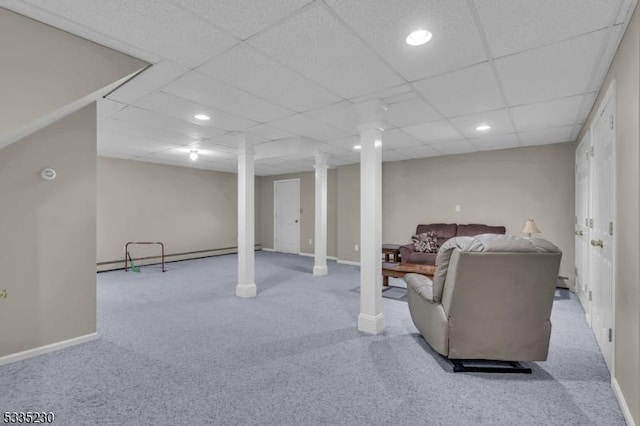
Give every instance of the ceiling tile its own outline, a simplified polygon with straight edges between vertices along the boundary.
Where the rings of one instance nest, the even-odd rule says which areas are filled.
[[[457,141],[450,141],[429,145],[444,155],[450,155],[466,153],[473,152],[477,152],[478,148],[473,144],[469,141],[465,140],[461,140]]]
[[[622,0],[622,4],[618,15],[615,21],[615,24],[620,24],[629,20],[630,20],[638,0]]]
[[[100,98],[97,102],[97,119],[102,120],[111,117],[128,106],[125,104],[104,98]]]
[[[321,143],[318,147],[318,151],[326,153],[330,155],[330,158],[335,155],[336,156],[345,155],[353,152],[352,145],[346,145],[346,147],[342,147],[338,145],[334,145],[327,143]]]
[[[360,161],[360,155],[357,151],[352,153],[350,153],[338,156],[332,156],[329,162],[329,166],[338,166],[354,164],[358,164]]]
[[[351,134],[355,134],[358,133],[357,127],[360,122],[360,119],[358,114],[353,107],[352,103],[348,101],[344,101],[331,105],[306,112],[304,115],[316,120],[318,120],[337,128],[341,129]]]
[[[382,156],[382,161],[385,162],[396,161],[400,161],[410,159],[410,157],[395,150],[389,149],[383,149]]]
[[[552,127],[559,127],[577,124],[575,120],[581,107],[584,96],[578,95],[539,103],[516,107],[511,108],[511,112],[517,131],[522,131],[542,129]]]
[[[421,145],[423,146],[400,148],[396,149],[396,151],[411,158],[420,158],[433,157],[443,155],[428,145]]]
[[[114,116],[118,120],[125,121],[129,123],[135,124],[162,130],[169,132],[174,132],[182,134],[186,136],[191,140],[199,140],[218,135],[223,134],[224,130],[218,129],[213,127],[192,123],[159,113],[131,106]]]
[[[167,60],[163,60],[149,67],[122,86],[107,96],[111,99],[130,104],[158,89],[182,75],[188,72],[190,69]]]
[[[470,114],[497,109],[506,107],[492,67],[489,63],[484,63],[428,79],[412,83],[413,87],[424,95],[427,100],[446,117],[451,117]]]
[[[339,21],[328,12],[322,2],[314,2],[312,5],[283,23],[251,39],[249,43],[300,73],[328,88],[333,92],[345,98],[351,98],[385,88],[402,84],[403,80],[345,28]]]
[[[238,45],[197,69],[199,72],[256,95],[297,112],[305,111],[325,105],[338,102],[341,98],[281,64],[247,44],[243,43]]]
[[[218,29],[195,14],[168,0],[116,1],[107,1],[89,2],[74,0],[60,0],[53,2],[33,1],[34,4],[116,39],[184,65],[194,67],[226,50],[238,42],[236,38]]]
[[[576,116],[575,123],[577,124],[584,123],[592,109],[594,105],[597,96],[597,92],[593,92],[584,95],[582,104],[579,109]]]
[[[608,37],[603,55],[599,59],[598,64],[587,91],[597,91],[601,88],[611,63],[623,36],[625,27],[624,25],[618,25],[610,29],[609,37]]]
[[[262,124],[248,129],[245,132],[258,136],[267,140],[275,140],[287,138],[295,136],[295,134],[287,132]]]
[[[401,128],[404,131],[418,140],[423,142],[432,143],[450,140],[460,140],[463,136],[446,120],[442,120],[434,122]]]
[[[490,111],[466,116],[458,117],[450,119],[451,124],[461,133],[465,136],[471,138],[489,134],[494,135],[512,133],[516,130],[514,129],[507,109],[500,109],[502,110]],[[487,124],[492,127],[488,130],[484,131],[480,131],[476,129],[478,126]]]
[[[258,122],[266,122],[293,114],[293,112],[238,89],[195,72],[190,72],[164,87],[162,91],[209,106]]]
[[[554,43],[572,37],[605,28],[609,25],[618,8],[619,0],[538,0],[534,1],[526,0],[474,0],[493,56],[500,57],[520,51]]]
[[[205,141],[213,144],[236,148],[238,147],[238,133],[230,132],[225,134],[217,136],[210,138]],[[255,141],[256,144],[263,143],[267,140],[262,138],[258,137]]]
[[[572,141],[571,138],[574,128],[580,126],[565,126],[563,127],[551,128],[540,130],[521,132],[518,134],[522,145],[526,146],[533,145],[539,145],[559,143]]]
[[[359,137],[355,136],[350,137],[331,140],[326,141],[326,144],[337,147],[343,150],[350,152],[355,152],[353,147],[360,144]]]
[[[370,0],[327,0],[327,2],[344,20],[355,31],[409,81],[421,79],[484,61],[486,58],[480,37],[467,2],[463,0],[438,1],[434,0],[393,0],[377,1],[373,7]],[[404,40],[410,32],[420,28],[428,29],[433,35],[432,41],[422,46],[408,46]]]
[[[409,100],[403,101],[388,105],[388,110],[384,115],[384,120],[389,123],[397,127],[404,127],[438,120],[443,118],[440,114],[431,107],[427,102],[420,98],[415,98]]]
[[[395,149],[399,148],[408,147],[413,147],[423,145],[412,137],[400,129],[392,129],[383,132],[382,136],[382,140],[383,148]]]
[[[599,58],[599,49],[606,33],[606,29],[585,35],[552,45],[499,59],[495,62],[509,105],[520,105],[584,93],[586,89]]]
[[[297,114],[292,116],[288,117],[268,123],[269,126],[299,135],[314,139],[318,141],[325,141],[348,136],[348,133],[342,130],[335,128],[316,120],[309,118],[302,114]]]
[[[257,7],[255,0],[177,0],[178,3],[191,10],[200,16],[239,38],[246,39],[252,35],[286,17],[310,2],[312,0],[260,0],[260,7]]]
[[[478,149],[482,151],[497,150],[511,148],[516,148],[521,146],[515,133],[503,135],[493,135],[470,139],[470,140]]]
[[[209,107],[175,96],[161,92],[156,92],[136,102],[136,105],[142,108],[157,112],[199,125],[208,126],[230,131],[234,130],[241,131],[256,125],[256,122],[235,116],[219,110]],[[205,122],[195,119],[194,115],[203,113],[210,116],[211,120]]]
[[[392,100],[398,97],[406,96],[414,91],[410,84],[405,83],[392,87],[386,88],[362,95],[350,99],[353,104],[359,103],[374,99],[379,99],[387,103],[392,102],[388,100],[390,99]],[[415,95],[411,97],[416,97]]]

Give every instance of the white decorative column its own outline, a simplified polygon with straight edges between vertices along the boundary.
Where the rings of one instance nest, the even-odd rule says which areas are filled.
[[[358,330],[368,333],[377,334],[384,330],[384,315],[382,311],[382,278],[381,274],[382,216],[382,134],[384,127],[380,119],[387,107],[376,99],[353,106],[361,114],[362,122],[359,126],[361,151],[360,158],[360,189],[361,193],[360,210],[360,313],[358,319]]]
[[[238,282],[236,288],[236,296],[243,297],[255,297],[257,293],[255,281],[255,240],[254,181],[255,145],[253,139],[246,135],[240,135],[239,139],[238,160]]]
[[[317,153],[315,167],[315,221],[314,244],[314,260],[313,275],[318,276],[323,276],[328,274],[327,261],[327,183],[328,155],[325,153]]]

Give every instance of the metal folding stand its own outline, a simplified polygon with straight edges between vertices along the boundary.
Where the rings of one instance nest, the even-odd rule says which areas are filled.
[[[124,258],[125,266],[125,271],[129,270],[128,269],[128,249],[129,245],[135,244],[140,245],[148,245],[153,244],[162,246],[161,247],[161,256],[162,272],[165,272],[165,257],[164,244],[161,242],[127,242],[125,246],[125,260]]]

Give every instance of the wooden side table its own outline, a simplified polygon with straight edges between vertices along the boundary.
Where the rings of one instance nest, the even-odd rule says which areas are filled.
[[[397,244],[382,244],[382,252],[384,256],[384,262],[400,262],[400,253],[399,248],[400,250],[401,245]]]

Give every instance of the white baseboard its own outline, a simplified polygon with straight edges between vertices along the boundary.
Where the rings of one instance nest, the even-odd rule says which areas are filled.
[[[622,411],[626,422],[628,426],[637,426],[633,419],[628,405],[624,396],[615,377],[612,377],[611,382],[612,387],[615,395],[617,399]]]
[[[96,332],[90,334],[66,340],[43,346],[12,354],[0,357],[0,366],[24,360],[30,358],[49,353],[80,344],[96,340],[98,336]]]
[[[352,265],[356,266],[360,266],[360,262],[351,261],[345,260],[337,259],[337,263],[342,264]]]
[[[314,257],[314,254],[313,253],[299,252],[300,257],[301,256],[310,257]]]
[[[272,248],[270,248],[262,247],[262,250],[265,251],[269,252],[273,252],[276,251]]]

